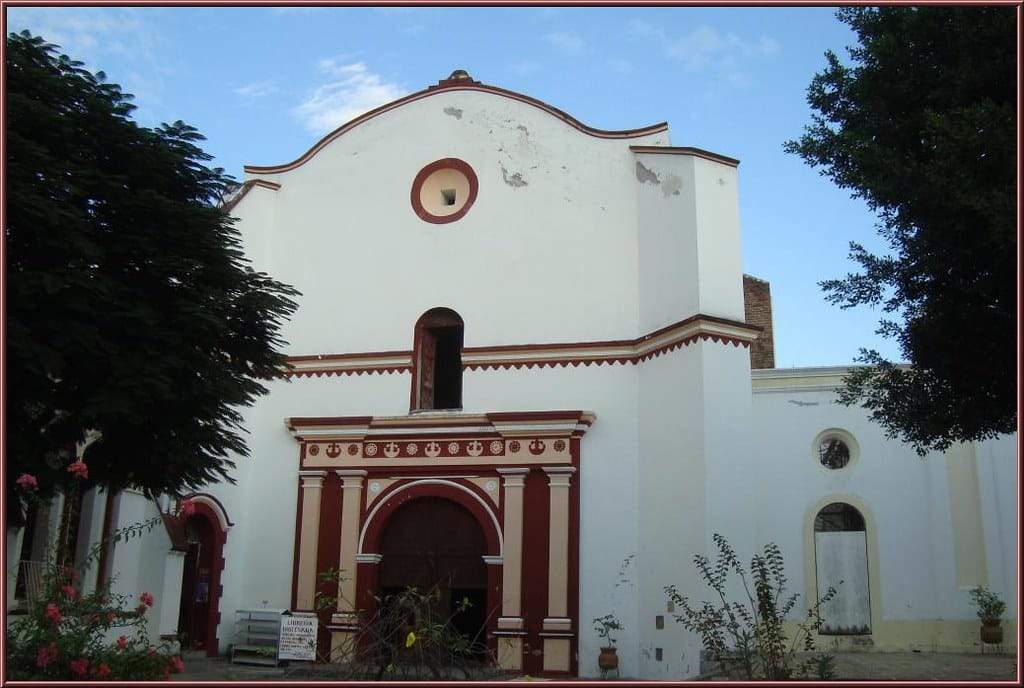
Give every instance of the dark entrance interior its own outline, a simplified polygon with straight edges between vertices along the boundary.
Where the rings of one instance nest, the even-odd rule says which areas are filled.
[[[379,580],[381,596],[386,598],[413,586],[423,593],[437,585],[439,590],[439,614],[446,618],[452,615],[452,626],[482,648],[487,643],[483,629],[487,618],[487,572],[483,557],[486,553],[485,537],[474,516],[462,506],[452,501],[436,497],[422,497],[413,500],[396,510],[389,519],[381,538],[382,561]],[[464,600],[468,602],[461,611],[457,611]]]
[[[191,649],[208,649],[211,606],[211,587],[214,551],[214,534],[212,526],[205,517],[193,516],[186,521],[185,532],[188,545],[188,551],[185,558],[182,580],[182,592],[179,613],[178,635],[183,639],[183,647]]]
[[[457,313],[445,308],[437,308],[427,312],[417,323],[416,332],[417,379],[418,388],[414,397],[414,409],[461,409],[462,375],[461,353],[464,337],[463,321]]]

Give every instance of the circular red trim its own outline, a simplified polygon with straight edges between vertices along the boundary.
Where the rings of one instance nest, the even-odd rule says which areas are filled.
[[[433,224],[447,224],[461,219],[469,210],[475,202],[478,191],[478,178],[471,166],[464,161],[456,158],[444,158],[431,163],[420,170],[414,179],[410,194],[410,200],[414,211],[420,219]],[[424,182],[430,175],[441,169],[454,169],[465,175],[469,183],[469,196],[462,208],[453,214],[441,216],[434,215],[424,208],[420,199],[420,193]]]

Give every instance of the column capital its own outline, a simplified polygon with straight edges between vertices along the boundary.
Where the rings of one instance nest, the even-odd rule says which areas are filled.
[[[569,466],[556,466],[554,467],[543,467],[544,472],[548,475],[549,481],[550,488],[569,488],[572,474],[576,472],[576,468]]]
[[[529,471],[529,468],[499,468],[495,470],[503,477],[503,483],[506,488],[512,488],[514,487],[523,488],[525,478]]]
[[[367,474],[365,470],[351,470],[334,470],[335,474],[339,476],[343,483],[343,489],[361,489],[363,481]]]
[[[299,472],[301,484],[303,489],[321,489],[326,472],[324,471],[318,471],[304,470]]]

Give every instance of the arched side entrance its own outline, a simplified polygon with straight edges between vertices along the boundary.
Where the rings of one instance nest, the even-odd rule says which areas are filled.
[[[384,527],[381,538],[378,588],[380,598],[386,602],[410,587],[422,593],[436,594],[436,611],[439,619],[450,619],[453,627],[477,646],[486,646],[486,619],[497,612],[487,608],[488,584],[487,566],[484,561],[487,547],[484,535],[473,514],[456,502],[440,497],[428,496],[408,501],[392,513]]]
[[[819,633],[833,635],[866,635],[871,633],[871,603],[865,521],[863,516],[856,508],[844,502],[833,502],[820,509],[814,519],[814,552],[817,589],[822,596],[831,585],[836,591],[836,596],[822,607],[823,625]]]
[[[221,619],[219,604],[222,593],[221,579],[225,563],[223,552],[228,530],[232,525],[219,501],[209,495],[202,494],[189,497],[195,507],[195,513],[183,519],[183,526],[188,546],[182,576],[182,591],[179,612],[178,630],[179,636],[184,638],[183,648],[203,650],[211,657],[218,655],[217,627]]]

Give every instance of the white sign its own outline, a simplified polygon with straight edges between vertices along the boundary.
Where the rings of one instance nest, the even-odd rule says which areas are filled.
[[[316,661],[316,654],[318,619],[314,616],[283,615],[281,619],[278,650],[278,660]]]

